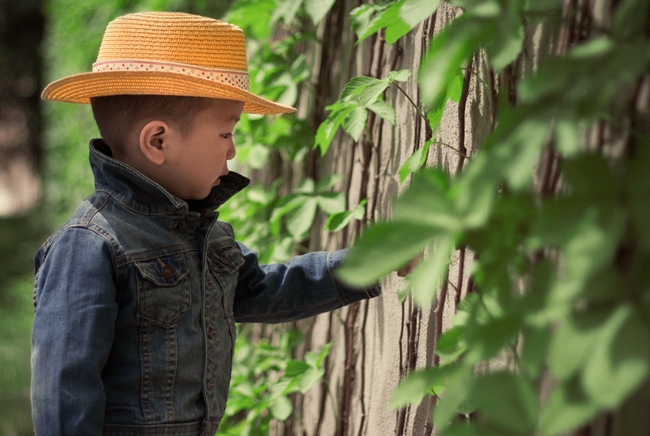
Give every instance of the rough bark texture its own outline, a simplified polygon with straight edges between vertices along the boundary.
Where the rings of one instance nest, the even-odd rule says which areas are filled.
[[[360,436],[365,435],[431,435],[437,433],[430,423],[435,399],[427,396],[420,405],[398,410],[389,410],[388,405],[392,393],[403,376],[413,369],[438,364],[433,351],[441,332],[448,328],[459,302],[473,287],[469,273],[474,254],[462,246],[454,252],[446,281],[440,289],[435,306],[420,309],[408,298],[403,304],[398,301],[397,290],[401,280],[394,274],[383,280],[383,297],[288,326],[300,329],[307,334],[306,348],[317,350],[330,341],[334,343],[326,363],[327,373],[322,383],[307,394],[297,398],[294,416],[284,424],[274,425],[275,434]],[[440,130],[428,154],[427,165],[442,168],[453,174],[460,172],[477,151],[477,147],[493,128],[499,99],[516,102],[515,82],[533,71],[540,60],[550,53],[563,53],[572,45],[587,38],[594,17],[601,21],[609,19],[611,0],[565,0],[565,22],[560,26],[527,26],[524,51],[515,64],[499,73],[492,71],[483,53],[477,52],[465,70],[461,100],[458,104],[449,102],[444,113]],[[371,114],[368,120],[368,130],[357,144],[341,134],[325,157],[311,156],[303,168],[293,168],[294,183],[302,173],[317,178],[336,173],[345,176],[339,188],[348,193],[348,206],[353,209],[362,198],[368,198],[366,223],[391,215],[391,203],[404,187],[399,184],[398,169],[413,152],[433,135],[406,96],[394,87],[390,87],[384,97],[397,108],[397,122],[394,127]],[[382,78],[391,70],[409,69],[417,72],[431,37],[462,12],[444,2],[435,14],[392,45],[387,45],[382,35],[377,35],[355,46],[356,39],[349,22],[349,12],[360,3],[356,0],[338,0],[318,30],[323,43],[306,50],[312,62],[316,95],[304,91],[299,101],[301,113],[309,115],[315,129],[325,117],[324,106],[336,100],[346,82],[354,76],[364,75]],[[590,425],[577,431],[578,435],[641,435],[649,428],[650,395],[646,386],[620,412],[603,414]],[[358,222],[335,235],[322,231],[324,220],[318,217],[308,244],[311,250],[335,250],[350,245],[366,222]],[[541,195],[552,195],[559,187],[559,157],[550,150],[540,160],[535,184]],[[614,147],[618,139],[612,132],[593,135],[601,140],[594,147]],[[415,78],[399,86],[417,103],[420,99]],[[497,360],[492,365],[504,365]]]

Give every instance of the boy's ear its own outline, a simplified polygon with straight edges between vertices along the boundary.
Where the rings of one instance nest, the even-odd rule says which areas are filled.
[[[141,130],[139,140],[139,146],[141,151],[150,162],[156,165],[162,165],[165,161],[165,155],[171,139],[169,126],[165,122],[158,120],[147,123]]]

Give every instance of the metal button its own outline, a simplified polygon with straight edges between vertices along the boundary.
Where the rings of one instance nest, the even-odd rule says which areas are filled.
[[[167,265],[166,265],[162,267],[161,271],[164,278],[168,279],[174,276],[175,274],[175,269]]]
[[[204,219],[200,221],[200,225],[203,226],[205,226],[209,224],[210,223],[210,219],[208,218],[204,218]]]
[[[209,339],[214,340],[217,336],[218,333],[216,329],[210,328],[208,333]]]
[[[176,230],[179,230],[183,228],[184,224],[182,223],[178,223],[175,227]]]
[[[213,381],[209,381],[211,382],[208,382],[207,386],[208,390],[213,390],[215,386],[214,382]]]
[[[209,278],[208,277],[206,281],[207,285],[212,285],[213,283],[213,281]]]

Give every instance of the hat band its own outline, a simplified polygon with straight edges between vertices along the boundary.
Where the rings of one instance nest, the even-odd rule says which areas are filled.
[[[204,68],[193,65],[176,63],[144,60],[115,60],[98,62],[93,64],[92,71],[97,72],[122,71],[155,71],[165,73],[183,74],[208,80],[236,87],[248,92],[250,92],[249,77],[247,72],[229,70]]]

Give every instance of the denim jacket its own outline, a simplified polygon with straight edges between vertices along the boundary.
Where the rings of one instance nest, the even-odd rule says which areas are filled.
[[[246,186],[250,180],[231,171],[205,200],[186,202],[175,197],[147,177],[111,157],[109,148],[100,140],[91,140],[90,159],[97,190],[80,204],[72,218],[45,242],[35,257],[35,314],[32,338],[32,404],[36,435],[213,435],[217,430],[226,405],[235,339],[235,322],[282,322],[298,320],[379,295],[379,288],[352,289],[335,280],[332,272],[345,256],[345,252],[313,253],[295,257],[285,264],[259,265],[256,253],[236,242],[231,225],[217,220],[217,208]]]

